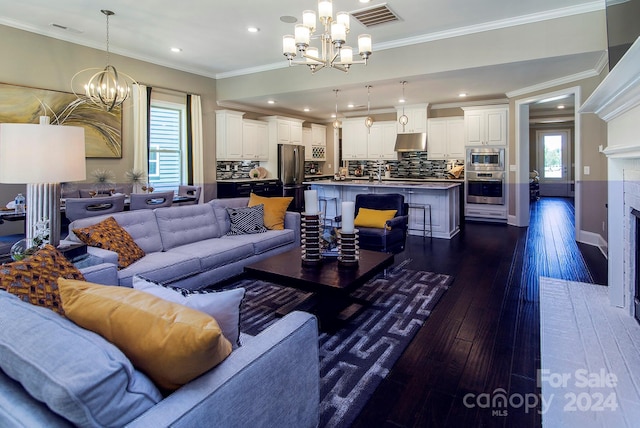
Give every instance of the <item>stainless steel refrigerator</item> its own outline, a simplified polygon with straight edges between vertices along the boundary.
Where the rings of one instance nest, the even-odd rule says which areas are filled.
[[[288,210],[302,212],[304,207],[304,193],[305,187],[303,183],[305,176],[304,170],[305,154],[305,147],[301,145],[278,144],[278,174],[283,186],[283,196],[291,196],[294,198]]]

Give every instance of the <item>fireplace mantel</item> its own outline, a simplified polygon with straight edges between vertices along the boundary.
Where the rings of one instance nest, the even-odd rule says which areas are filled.
[[[614,68],[606,77],[581,107],[579,113],[595,113],[602,119],[608,122],[622,115],[632,109],[640,105],[640,37],[634,43]]]

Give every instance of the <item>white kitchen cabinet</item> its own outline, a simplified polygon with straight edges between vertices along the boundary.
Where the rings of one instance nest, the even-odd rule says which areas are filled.
[[[268,160],[269,156],[268,145],[268,127],[265,122],[245,119],[243,122],[242,145],[242,159],[247,160]]]
[[[246,113],[228,110],[220,110],[216,112],[216,154],[217,160],[235,160],[242,159],[243,153],[243,115]]]
[[[261,120],[268,122],[269,136],[270,143],[276,146],[279,144],[302,144],[302,120],[277,116],[262,117]]]
[[[378,159],[389,160],[397,160],[397,154],[394,149],[397,133],[396,125],[394,121],[384,121],[382,122],[374,122],[367,136],[368,137],[367,152],[367,159],[378,160]]]
[[[478,204],[465,203],[465,218],[470,219],[474,219],[489,220],[494,219],[495,221],[504,222],[507,220],[507,209],[506,205]]]
[[[326,146],[326,126],[317,124],[311,124],[312,140],[312,146]]]
[[[362,160],[367,159],[368,150],[367,146],[368,142],[368,130],[364,123],[364,118],[355,118],[351,119],[344,119],[342,122],[342,158],[345,160],[353,159]]]
[[[461,159],[465,159],[465,136],[464,117],[457,118],[436,118],[428,120],[428,129],[427,148],[428,158],[432,160],[441,159],[439,160]]]
[[[480,146],[485,145],[506,146],[508,137],[508,105],[499,105],[501,106],[477,107],[463,107],[465,124],[465,140],[467,146]]]
[[[305,148],[305,161],[313,161],[312,140],[312,130],[309,128],[302,128],[302,144]]]
[[[316,161],[326,161],[326,126],[317,124],[311,124],[311,144],[310,151],[311,160]]]
[[[428,104],[418,104],[416,105],[407,105],[403,107],[401,106],[396,106],[397,112],[397,134],[408,133],[427,133],[427,114]],[[404,126],[398,121],[403,114],[404,109],[404,114],[408,119],[408,123]]]

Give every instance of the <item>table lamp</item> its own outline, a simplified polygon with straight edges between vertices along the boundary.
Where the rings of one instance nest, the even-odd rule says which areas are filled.
[[[57,247],[60,240],[60,182],[79,181],[86,179],[85,146],[84,129],[80,127],[53,125],[49,124],[48,117],[42,116],[39,124],[27,124],[5,123],[0,124],[0,183],[15,184],[27,184],[26,217],[26,234],[27,242],[31,242],[35,236],[36,224],[45,220],[49,220],[49,243]]]

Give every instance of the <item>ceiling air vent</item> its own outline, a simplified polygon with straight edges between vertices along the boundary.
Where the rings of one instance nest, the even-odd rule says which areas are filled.
[[[353,17],[366,27],[370,27],[372,26],[390,22],[399,21],[399,17],[385,4],[382,4],[363,9],[358,10],[350,13]]]

